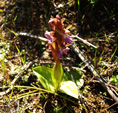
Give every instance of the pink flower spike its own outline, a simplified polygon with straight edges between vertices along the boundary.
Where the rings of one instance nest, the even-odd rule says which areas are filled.
[[[45,37],[47,37],[51,43],[53,40],[50,34],[50,32],[46,31],[45,33]]]
[[[64,35],[64,42],[68,43],[72,43],[73,40],[72,39],[69,35],[65,34],[67,35]]]

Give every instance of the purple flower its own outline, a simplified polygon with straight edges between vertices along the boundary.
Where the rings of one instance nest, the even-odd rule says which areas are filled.
[[[64,42],[67,43],[72,43],[73,40],[72,39],[68,34],[64,34]]]
[[[50,32],[46,31],[45,33],[45,37],[46,37],[50,40],[48,41],[52,43],[53,42],[53,38],[51,36]]]
[[[58,55],[59,58],[62,58],[63,54],[66,54],[69,50],[69,48],[67,47],[64,49],[60,49]]]
[[[65,54],[70,50],[70,48],[66,47],[63,51],[64,55]]]

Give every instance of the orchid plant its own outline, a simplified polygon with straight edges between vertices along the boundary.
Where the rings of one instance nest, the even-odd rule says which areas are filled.
[[[74,73],[73,75],[74,77],[74,83],[69,76],[69,74],[64,73],[63,70],[62,65],[60,61],[61,57],[62,59],[63,54],[65,54],[69,51],[69,47],[68,47],[72,42],[73,41],[71,37],[69,35],[70,31],[64,28],[64,24],[65,18],[61,19],[59,15],[56,15],[56,18],[55,18],[51,16],[50,21],[49,19],[49,23],[51,26],[53,31],[50,32],[48,31],[45,32],[45,37],[49,40],[48,44],[49,48],[47,50],[48,52],[52,52],[52,55],[55,61],[54,67],[51,69],[47,67],[43,66],[39,66],[34,68],[33,69],[34,74],[37,76],[40,82],[44,88],[52,93],[56,93],[58,91],[65,93],[67,93],[66,94],[78,99],[78,90],[83,84],[83,80],[79,75]]]

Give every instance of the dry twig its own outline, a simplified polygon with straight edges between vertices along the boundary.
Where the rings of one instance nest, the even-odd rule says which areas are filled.
[[[80,37],[76,35],[72,35],[71,37],[74,37],[78,39],[84,43],[89,46],[91,46],[95,48],[99,48],[98,47],[92,44],[86,40],[81,38],[82,37]]]
[[[106,85],[106,81],[104,80],[102,76],[99,76],[93,65],[91,63],[84,55],[82,51],[74,44],[72,44],[73,49],[79,58],[87,65],[88,69],[90,69],[90,70],[100,83],[103,87],[115,101],[118,102],[118,99],[117,94],[118,96],[117,92],[113,91],[115,90],[109,86]]]
[[[17,33],[14,34],[20,36],[25,36],[33,38],[38,39],[42,41],[47,42],[49,40],[47,39],[46,38],[35,35],[30,34],[32,33],[21,32],[17,32]]]

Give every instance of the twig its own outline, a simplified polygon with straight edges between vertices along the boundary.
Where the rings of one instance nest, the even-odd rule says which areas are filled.
[[[101,112],[103,112],[108,109],[112,107],[117,104],[118,104],[118,102],[115,102],[115,103],[108,107],[102,110]]]
[[[10,92],[13,88],[13,86],[20,76],[21,77],[23,75],[24,71],[28,69],[33,63],[37,61],[38,60],[33,60],[35,61],[32,61],[27,64],[26,64],[22,67],[21,68],[22,72],[21,70],[11,83],[10,86],[10,88],[5,91],[1,92],[0,91],[0,96],[2,96]]]
[[[78,39],[84,43],[89,46],[91,46],[95,48],[99,48],[98,47],[92,44],[86,40],[81,38],[82,37],[80,37],[76,35],[72,35],[71,37],[74,37]]]
[[[84,55],[82,51],[74,44],[72,44],[73,49],[79,58],[87,65],[88,69],[90,69],[90,70],[100,83],[103,87],[115,101],[118,102],[118,97],[115,95],[117,94],[115,91],[116,94],[114,94],[113,88],[112,88],[108,86],[107,87],[105,83],[107,82],[102,78],[104,77],[100,76],[99,76],[94,67],[91,63]]]
[[[118,67],[118,64],[117,63],[115,64],[116,63],[110,64],[106,62],[102,61],[99,65],[103,65],[109,67],[107,68],[111,67],[113,68],[114,67]],[[117,59],[116,58],[116,60],[117,60]]]
[[[104,38],[105,36],[100,36],[102,37],[97,37],[97,39],[93,38],[89,39],[86,39],[91,42],[91,41],[94,42],[106,42],[106,40]],[[114,34],[118,32],[114,32],[112,33],[111,33],[107,35],[106,36],[107,38],[110,42],[110,40],[113,41],[112,37],[113,38],[116,36]]]
[[[86,73],[86,69],[85,71],[83,67],[81,68],[76,67],[72,67],[72,69],[74,69],[82,71],[82,72]]]
[[[108,68],[100,73],[101,77],[103,75],[107,75],[107,74],[112,72],[112,73],[116,70],[118,69],[118,64],[115,64],[114,67]]]
[[[45,42],[48,42],[48,38],[47,40],[46,38],[35,35],[30,34],[32,33],[20,32],[16,32],[15,35],[21,36],[25,36],[33,38],[38,39]],[[93,46],[91,47],[98,48],[96,46],[85,40],[81,38],[76,35],[72,35],[71,37],[74,37],[80,40],[84,43],[88,45],[89,46]]]
[[[20,32],[16,32],[15,35],[21,36],[25,36],[33,38],[38,39],[42,41],[47,42],[49,40],[47,39],[46,38],[35,35],[30,34],[32,33]]]

